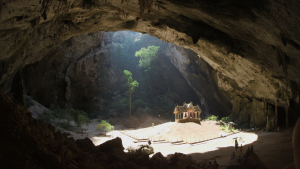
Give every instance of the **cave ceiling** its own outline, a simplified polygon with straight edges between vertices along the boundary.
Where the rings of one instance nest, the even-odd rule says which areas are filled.
[[[18,0],[3,0],[0,9],[0,84],[2,88],[9,89],[8,85],[16,71],[20,68],[38,61],[60,44],[71,37],[85,33],[101,31],[112,31],[127,30],[149,34],[167,42],[193,50],[215,70],[215,79],[220,90],[231,99],[237,96],[260,99],[266,99],[272,101],[278,100],[282,104],[291,98],[299,101],[299,94],[298,90],[300,82],[300,62],[299,58],[300,44],[300,1],[260,0],[247,1],[231,0],[158,0],[154,1],[144,0],[66,0],[62,1],[52,0],[30,0],[25,2]]]

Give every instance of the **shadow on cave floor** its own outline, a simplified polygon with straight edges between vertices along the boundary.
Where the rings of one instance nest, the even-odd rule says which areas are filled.
[[[254,148],[254,152],[257,154],[261,161],[265,164],[267,168],[272,169],[278,169],[282,168],[286,166],[292,162],[292,137],[293,129],[284,129],[279,132],[259,132],[257,135],[257,140],[252,143],[243,145],[243,153],[247,152],[247,148],[253,144]],[[233,148],[234,143],[232,140],[232,146],[226,147],[221,147],[215,146],[216,150],[203,153],[187,153],[190,155],[198,162],[204,159],[208,159],[215,158],[220,165],[219,168],[223,168],[227,165],[230,158],[231,153],[236,150]],[[195,147],[196,150],[199,147]],[[238,155],[240,150],[238,150]]]
[[[292,149],[292,136],[293,128],[286,129],[281,127],[280,132],[258,132],[257,134],[253,133],[241,133],[244,142],[238,142],[243,144],[243,152],[246,153],[248,146],[254,145],[254,151],[267,167],[271,169],[281,168],[292,162]],[[233,138],[238,137],[238,135],[234,135],[219,139],[214,141],[210,141],[204,144],[194,145],[187,144],[177,145],[173,145],[169,143],[160,144],[154,143],[152,145],[154,149],[154,153],[161,152],[165,156],[178,152],[191,155],[194,160],[198,162],[205,159],[215,158],[220,165],[220,168],[225,168],[230,158],[231,153],[235,151],[233,146],[234,142]],[[93,128],[90,124],[90,138],[96,146],[106,141],[116,137],[120,137],[122,139],[123,145],[126,149],[130,145],[135,145],[133,139],[119,132],[125,129],[124,126],[115,125],[116,129],[113,133],[108,133],[108,135],[113,137],[100,137],[95,134],[98,132],[94,132],[97,122],[95,122]],[[85,138],[85,135],[76,135],[77,139]],[[144,143],[136,143],[139,144],[146,144]]]

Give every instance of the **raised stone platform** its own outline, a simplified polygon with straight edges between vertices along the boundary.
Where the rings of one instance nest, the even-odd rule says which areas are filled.
[[[193,122],[199,124],[200,124],[200,122],[201,118],[187,118],[185,119],[175,119],[175,122],[182,123]]]

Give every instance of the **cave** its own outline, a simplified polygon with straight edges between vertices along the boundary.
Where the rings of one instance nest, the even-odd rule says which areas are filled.
[[[123,35],[127,34],[144,37],[150,45],[164,44],[164,49],[158,52],[158,58],[152,62],[162,69],[157,69],[157,77],[147,89],[153,92],[151,103],[167,94],[161,91],[179,92],[180,97],[170,101],[170,105],[180,104],[184,101],[199,104],[204,119],[207,115],[215,115],[221,117],[232,117],[234,122],[246,128],[258,128],[273,131],[278,127],[274,122],[278,120],[278,125],[290,132],[289,139],[300,114],[300,76],[300,36],[299,32],[300,2],[296,1],[258,0],[243,2],[236,0],[191,0],[187,1],[169,0],[70,0],[60,1],[44,0],[40,1],[34,0],[25,2],[4,0],[0,5],[0,97],[1,112],[0,131],[6,135],[1,141],[5,147],[1,146],[0,151],[7,153],[7,157],[0,155],[0,166],[7,168],[44,168],[73,166],[73,168],[92,168],[100,165],[88,152],[98,157],[104,154],[95,153],[95,149],[108,152],[101,147],[93,148],[88,139],[84,142],[71,140],[50,125],[36,119],[39,115],[27,109],[33,104],[38,104],[37,108],[48,109],[53,105],[63,107],[70,104],[76,109],[84,112],[91,118],[109,113],[116,115],[118,111],[113,112],[106,101],[113,99],[116,91],[125,92],[124,78],[120,78],[123,70],[130,69],[134,80],[142,80],[144,70],[134,66],[115,67],[119,60],[112,56],[114,43],[121,40]],[[161,115],[168,120],[173,118],[164,109],[150,115],[156,116]],[[132,97],[136,99],[145,87],[145,82]],[[268,167],[284,167],[288,160],[277,165],[268,163]],[[105,168],[117,167],[105,160]],[[58,146],[63,152],[64,156],[57,156]],[[133,109],[133,116],[139,116],[137,109]],[[138,65],[138,59],[134,57],[131,61]],[[278,106],[278,118],[274,113]],[[257,154],[265,157],[271,154]],[[21,157],[15,162],[13,157]],[[87,164],[86,159],[94,162]],[[146,109],[147,105],[140,108]]]
[[[152,111],[156,116],[160,115],[173,119],[171,112],[176,104],[191,101],[196,105],[201,105],[200,100],[213,100],[207,95],[197,95],[193,88],[189,85],[187,80],[201,79],[201,76],[196,77],[184,77],[171,61],[170,58],[176,52],[181,50],[186,52],[185,58],[197,57],[196,53],[179,47],[172,44],[163,42],[158,39],[147,34],[143,34],[129,31],[121,31],[117,32],[98,32],[80,35],[72,38],[64,42],[57,48],[41,61],[26,66],[22,69],[24,85],[28,99],[32,98],[48,108],[56,104],[62,108],[65,104],[70,104],[73,108],[85,111],[90,118],[96,118],[101,115],[116,116],[126,117],[124,110],[128,111],[124,101],[127,89],[126,82],[123,73],[124,69],[132,72],[132,78],[138,82],[139,86],[135,89],[132,100],[133,110],[133,116],[139,111],[144,111],[147,107],[153,109],[154,106],[161,107],[168,106],[159,110]],[[136,51],[154,45],[159,48],[155,58],[148,67],[139,66],[140,59],[134,55]],[[200,81],[196,87],[205,89],[210,83],[206,81]],[[223,113],[216,108],[212,110],[217,114]],[[200,66],[195,66],[195,69],[201,70]],[[218,94],[218,90],[215,88],[214,92]],[[202,73],[207,76],[203,68]],[[53,69],[51,69],[57,67],[61,69]],[[49,90],[44,91],[45,87]],[[83,48],[85,52],[81,52]],[[192,72],[190,76],[194,76]]]

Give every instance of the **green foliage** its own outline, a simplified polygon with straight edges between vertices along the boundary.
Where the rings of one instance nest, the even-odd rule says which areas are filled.
[[[132,104],[132,109],[135,109],[139,107],[144,107],[146,104],[142,99],[139,99],[135,100]]]
[[[227,129],[229,128],[228,124],[225,124],[221,126],[221,129],[226,132],[236,132],[239,130],[236,130],[233,126],[231,129]]]
[[[139,86],[139,84],[136,80],[134,81],[133,82],[132,73],[130,71],[126,70],[123,71],[123,72],[127,80],[127,84],[129,88],[130,91],[133,92],[135,88]]]
[[[96,129],[97,131],[101,131],[101,129],[104,129],[106,133],[105,132],[105,136],[107,132],[114,130],[114,126],[113,126],[105,121],[103,120],[102,119],[101,123],[98,124]]]
[[[157,46],[151,45],[153,46],[148,46],[147,50],[146,48],[142,48],[138,51],[136,51],[135,55],[136,57],[140,57],[139,64],[140,67],[146,68],[146,70],[150,70],[151,68],[151,63],[156,57],[157,52],[160,47],[158,46]]]
[[[134,82],[132,78],[132,73],[130,71],[126,70],[123,71],[123,72],[127,80],[127,84],[129,88],[129,110],[130,108],[129,113],[131,117],[131,94],[134,90],[136,88],[140,85],[139,84],[136,80]]]
[[[210,116],[208,116],[206,120],[217,121],[218,117],[219,116],[212,115]]]
[[[227,125],[223,125],[222,124],[221,129],[225,131],[226,129],[227,131],[228,127]]]
[[[51,112],[45,109],[44,110],[38,117],[38,119],[44,121],[44,122],[52,125],[54,123],[52,123],[54,119],[54,117]]]
[[[232,114],[227,117],[222,117],[221,119],[222,121],[227,123],[232,121],[233,119],[233,115]]]
[[[81,114],[80,113],[78,117],[79,123],[80,124],[85,124],[87,127],[89,123],[89,118]]]
[[[120,112],[124,111],[125,108],[126,110],[128,103],[129,105],[129,102],[127,96],[123,95],[121,95],[119,91],[115,91],[112,98],[109,102],[107,100],[107,107],[105,107],[104,111],[112,113],[110,112]],[[111,113],[110,115],[112,115]]]
[[[66,105],[66,107],[64,109],[60,108],[56,105],[51,105],[50,110],[51,108],[52,112],[45,110],[43,112],[38,118],[50,124],[61,127],[68,130],[74,128],[71,123],[72,122],[74,122],[76,126],[81,127],[81,123],[82,124],[88,125],[89,121],[89,118],[87,118],[87,114],[83,111],[72,108],[71,105]]]

